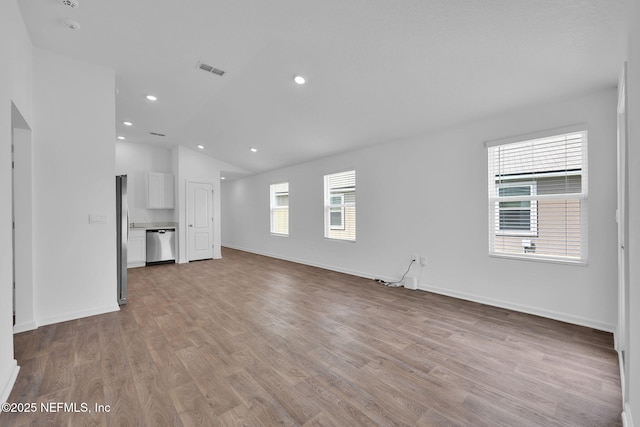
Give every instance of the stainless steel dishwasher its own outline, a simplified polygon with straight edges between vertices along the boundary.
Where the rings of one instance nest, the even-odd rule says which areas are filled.
[[[146,231],[146,265],[164,263],[171,263],[175,262],[175,229],[151,229]]]

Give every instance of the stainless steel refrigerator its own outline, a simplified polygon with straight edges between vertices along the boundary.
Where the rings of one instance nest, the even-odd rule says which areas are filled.
[[[123,305],[127,303],[127,250],[129,227],[129,221],[127,195],[127,175],[116,176],[116,204],[117,248],[117,296],[119,305]]]

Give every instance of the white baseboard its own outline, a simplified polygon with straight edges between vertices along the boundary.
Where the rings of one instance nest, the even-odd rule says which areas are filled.
[[[619,368],[621,383],[621,389],[622,401],[625,402],[627,398],[626,393],[626,383],[627,377],[626,375],[622,349],[620,347],[620,342],[618,338],[619,334],[617,327],[614,333],[614,348],[618,356],[618,360]]]
[[[622,421],[623,427],[634,427],[633,419],[632,418],[631,409],[628,403],[628,401],[625,405],[625,406],[624,410],[621,415],[622,417]]]
[[[113,302],[115,303],[106,306],[83,310],[66,313],[62,313],[58,315],[40,319],[37,321],[38,326],[43,326],[78,319],[111,312],[117,311],[121,310],[117,303]]]
[[[323,269],[356,276],[374,280],[375,279],[379,279],[391,282],[397,280],[397,278],[392,278],[384,276],[370,274],[354,270],[340,268],[324,264],[314,262],[298,258],[283,256],[241,247],[232,245],[222,245],[225,247],[242,251],[256,254],[272,258],[293,262]]]
[[[30,322],[25,322],[14,325],[13,329],[13,333],[15,334],[19,333],[33,330],[37,329],[37,324],[33,321],[28,321]]]
[[[6,403],[9,396],[17,378],[20,368],[17,364],[17,360],[13,359],[10,366],[10,371],[8,377],[4,383],[0,389],[0,403]]]
[[[615,331],[615,325],[566,314],[508,302],[450,290],[419,283],[417,289],[484,304],[548,318],[612,333]],[[370,279],[379,279],[391,282],[397,280],[397,278],[391,278],[353,270],[345,269],[313,262],[307,260],[273,254],[232,245],[223,244],[224,247],[293,262],[357,276]]]
[[[421,283],[419,289],[456,298],[475,302],[516,311],[539,316],[573,324],[613,333],[617,327],[613,324],[596,321],[578,316],[574,316],[563,313],[538,308],[480,296],[451,290],[428,285]]]

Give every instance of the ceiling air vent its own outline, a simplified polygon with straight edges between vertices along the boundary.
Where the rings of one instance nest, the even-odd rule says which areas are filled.
[[[151,135],[163,137],[167,135],[164,134],[155,132],[150,132]]]
[[[79,6],[79,2],[76,0],[60,0],[60,3],[71,8],[78,8]]]
[[[207,72],[215,74],[219,76],[223,76],[226,72],[222,70],[201,62],[198,62],[197,67],[198,68]]]

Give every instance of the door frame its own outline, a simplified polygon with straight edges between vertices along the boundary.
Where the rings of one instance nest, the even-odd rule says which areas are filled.
[[[616,215],[618,234],[618,322],[615,337],[615,347],[619,355],[620,361],[621,380],[623,403],[627,401],[628,391],[628,386],[625,375],[628,371],[629,315],[628,298],[629,292],[628,269],[629,263],[626,245],[628,238],[628,162],[627,158],[628,148],[627,125],[627,98],[626,75],[627,63],[625,62],[620,73],[618,89],[617,124],[617,208]]]
[[[33,179],[32,156],[33,145],[32,132],[30,127],[14,103],[11,102],[11,115],[12,129],[11,138],[13,163],[11,191],[12,191],[13,240],[13,284],[15,323],[13,330],[14,334],[36,329],[37,325],[35,319],[35,301],[33,263]]]

